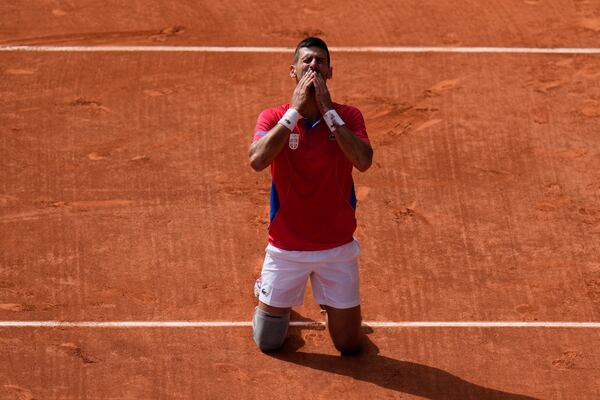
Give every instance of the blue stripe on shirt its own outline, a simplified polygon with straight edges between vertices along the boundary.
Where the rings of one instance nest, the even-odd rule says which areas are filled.
[[[272,182],[270,198],[270,222],[272,223],[280,207],[280,203],[279,198],[275,184]]]

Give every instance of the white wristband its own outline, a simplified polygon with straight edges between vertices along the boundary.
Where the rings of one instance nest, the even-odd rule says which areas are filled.
[[[280,124],[284,126],[290,130],[291,132],[296,125],[301,116],[297,110],[293,108],[289,108],[278,122]]]
[[[345,124],[344,122],[334,109],[333,111],[333,109],[324,114],[323,117],[325,121],[331,132],[333,132],[336,130],[337,126],[341,126]]]

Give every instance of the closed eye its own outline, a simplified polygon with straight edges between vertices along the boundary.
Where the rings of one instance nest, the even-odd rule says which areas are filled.
[[[313,57],[306,57],[308,58],[304,58],[303,61],[305,64],[309,64],[313,61]],[[318,64],[323,64],[325,61],[325,59],[320,57],[317,57],[315,58]]]

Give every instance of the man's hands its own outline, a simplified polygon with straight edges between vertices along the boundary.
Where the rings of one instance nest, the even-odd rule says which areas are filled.
[[[292,96],[291,107],[295,109],[302,115],[309,118],[318,118],[318,111],[323,115],[334,108],[325,80],[319,72],[314,70],[309,70],[300,78]],[[340,148],[346,157],[356,168],[362,172],[366,171],[371,166],[373,153],[372,147],[361,140],[345,125],[333,124],[336,125],[335,134],[336,140]],[[259,170],[267,166],[284,146],[283,136],[274,135],[272,130],[267,137],[256,142],[251,149],[251,164],[255,170]],[[268,140],[275,142],[275,137],[282,142],[277,142],[272,151],[259,151],[260,147],[272,144]],[[270,154],[270,157],[257,157],[256,154]],[[278,124],[277,129],[285,130],[286,128]]]
[[[327,87],[324,79],[320,74],[316,74],[314,81],[315,93],[315,99],[320,112],[323,115],[328,111],[333,109],[333,105],[330,94]]]
[[[316,73],[315,71],[311,70],[304,74],[298,83],[293,93],[291,103],[291,107],[297,110],[301,115],[305,114],[307,105],[308,105],[310,97],[310,88],[313,83]]]
[[[291,103],[291,107],[296,109],[300,114],[305,115],[312,95],[314,95],[315,104],[316,104],[321,114],[324,114],[328,111],[333,108],[332,100],[324,79],[318,71],[312,70],[306,72],[299,81],[293,93]],[[314,91],[311,91],[311,87],[314,87]]]

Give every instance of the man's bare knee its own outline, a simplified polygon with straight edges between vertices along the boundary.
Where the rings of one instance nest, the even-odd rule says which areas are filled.
[[[335,345],[336,349],[340,352],[342,356],[349,356],[358,354],[361,352],[362,346],[360,340],[355,342],[335,343]]]
[[[355,354],[360,352],[363,336],[361,328],[361,315],[360,306],[355,307],[348,309],[339,309],[328,306],[322,306],[326,311],[326,315],[329,332],[335,347],[343,355]]]
[[[332,339],[334,343],[335,348],[343,355],[350,355],[359,353],[361,349],[363,336],[361,332],[345,332],[345,333],[336,335],[332,335]]]

